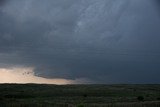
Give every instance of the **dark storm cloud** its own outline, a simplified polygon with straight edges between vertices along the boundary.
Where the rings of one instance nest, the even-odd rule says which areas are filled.
[[[159,32],[160,24],[160,20],[159,11],[156,6],[156,1],[148,0],[77,0],[44,0],[16,0],[12,1],[8,1],[0,10],[0,67],[13,66],[30,66],[35,67],[35,71],[37,75],[50,78],[56,77],[73,79],[78,78],[86,78],[94,81],[98,83],[122,83],[120,82],[129,83],[159,83],[160,79],[158,78],[160,61],[160,30]]]
[[[0,6],[4,5],[6,1],[7,2],[6,0],[1,0],[0,2]]]

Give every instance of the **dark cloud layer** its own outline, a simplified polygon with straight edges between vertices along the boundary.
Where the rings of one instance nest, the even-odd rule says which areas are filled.
[[[7,0],[1,0],[0,2],[0,6],[4,4],[6,1]]]
[[[160,81],[159,77],[160,71],[160,17],[157,0],[76,0],[12,0],[8,0],[0,9],[0,67],[21,66],[35,67],[35,71],[37,75],[49,78],[65,78],[69,79],[86,78],[98,83],[159,83]],[[4,3],[5,0],[3,0],[0,4]]]

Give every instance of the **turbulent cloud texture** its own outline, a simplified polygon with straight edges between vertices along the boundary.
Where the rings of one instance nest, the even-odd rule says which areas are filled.
[[[94,83],[159,83],[160,81],[159,76],[160,72],[160,12],[159,8],[160,4],[157,0],[3,0],[0,4],[0,68],[6,68],[18,66],[33,67],[36,76],[39,76],[47,78],[60,78],[73,80],[78,79],[82,79],[91,81]]]

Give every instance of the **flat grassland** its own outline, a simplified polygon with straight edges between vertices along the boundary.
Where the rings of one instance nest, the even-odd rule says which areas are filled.
[[[125,84],[111,85],[59,85],[29,84],[0,84],[0,107],[160,107],[160,85],[154,84],[150,85],[148,84],[138,85],[134,84],[130,85]]]

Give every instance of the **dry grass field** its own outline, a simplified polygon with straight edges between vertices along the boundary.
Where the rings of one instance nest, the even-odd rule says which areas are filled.
[[[160,85],[108,85],[49,85],[39,84],[41,85],[35,84],[1,84],[0,87],[0,107],[160,107]]]

